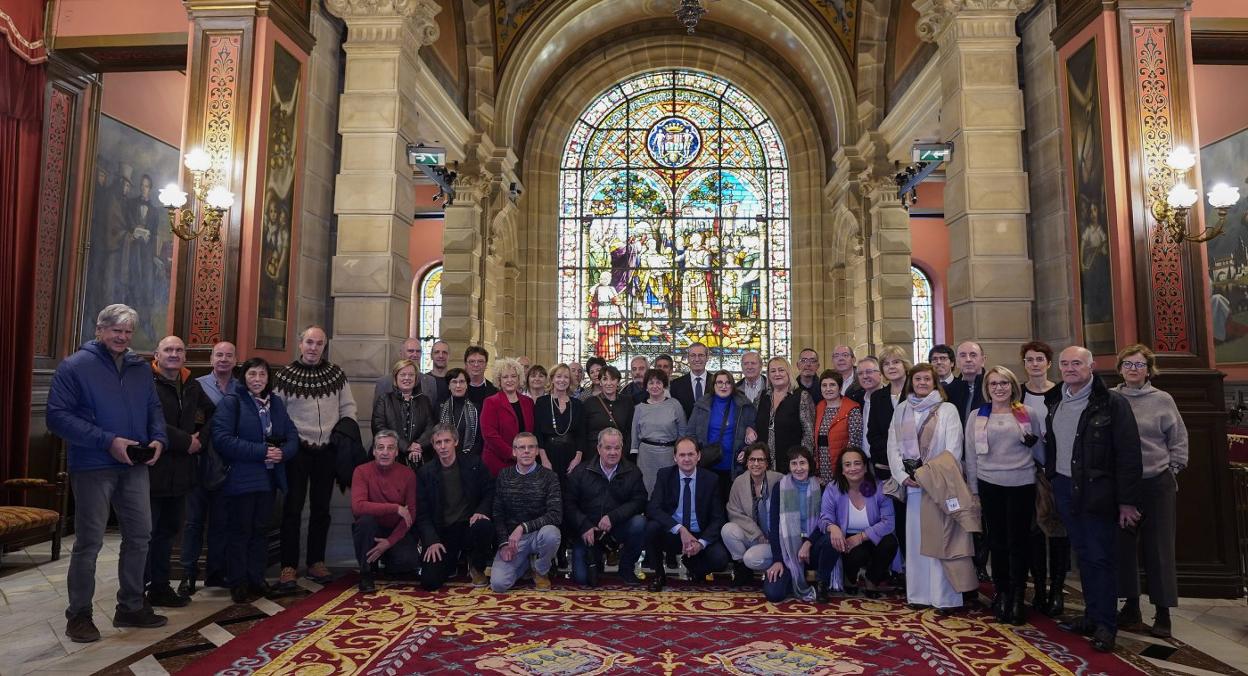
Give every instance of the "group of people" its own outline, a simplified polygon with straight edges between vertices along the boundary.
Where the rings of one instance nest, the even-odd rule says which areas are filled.
[[[281,568],[275,587],[292,587],[298,578],[302,509],[310,501],[304,575],[322,583],[333,484],[349,486],[361,591],[374,591],[376,574],[413,577],[432,591],[464,569],[472,583],[502,594],[527,576],[543,590],[568,552],[571,580],[594,587],[612,559],[624,584],[642,584],[637,563],[644,557],[647,588],[662,591],[678,556],[694,581],[731,568],[734,585],[750,585],[761,575],[766,598],[826,602],[834,592],[877,594],[903,585],[908,603],[952,613],[991,570],[995,614],[1002,622],[1025,623],[1027,577],[1034,579],[1033,607],[1056,617],[1064,612],[1063,590],[1072,547],[1078,556],[1087,611],[1064,626],[1091,636],[1094,648],[1112,650],[1118,623],[1140,621],[1137,550],[1142,539],[1156,635],[1169,635],[1168,609],[1177,604],[1174,562],[1175,475],[1187,464],[1186,430],[1171,397],[1150,384],[1157,362],[1148,347],[1133,344],[1117,356],[1122,384],[1110,390],[1093,371],[1092,355],[1080,346],[1067,347],[1057,360],[1062,384],[1048,380],[1054,352],[1040,341],[1022,346],[1023,380],[1005,366],[991,366],[977,342],[937,346],[917,365],[895,345],[858,359],[848,345],[833,348],[832,368],[822,371],[814,349],[799,351],[796,371],[785,357],[741,356],[742,376],[706,369],[711,351],[699,342],[686,347],[688,372],[674,378],[672,356],[631,359],[628,377],[599,357],[546,369],[522,359],[499,359],[488,381],[489,353],[478,345],[466,349],[462,368],[451,366],[447,342],[432,344],[432,370],[420,373],[421,341],[406,340],[401,360],[375,384],[371,459],[364,463],[354,400],[342,369],[325,359],[327,336],[318,326],[301,333],[298,359],[277,368],[256,357],[236,366],[232,344],[214,346],[211,373],[194,380],[185,368],[185,345],[174,335],[162,340],[151,364],[127,349],[137,318],[132,308],[113,304],[99,314],[96,339],[58,366],[49,398],[48,427],[68,442],[77,534],[69,574],[68,636],[77,642],[99,638],[90,613],[95,561],[111,503],[123,537],[116,626],[158,626],[165,621],[151,607],[184,605],[196,591],[202,540],[208,538],[205,584],[228,586],[237,602],[268,593],[266,535],[272,508],[281,499]],[[176,593],[169,584],[171,542],[183,520],[182,581]]]

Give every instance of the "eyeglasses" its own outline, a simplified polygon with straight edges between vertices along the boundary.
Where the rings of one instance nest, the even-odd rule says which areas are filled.
[[[1007,382],[992,382],[988,383],[988,388],[1007,388],[1011,387],[1011,383]]]
[[[799,359],[799,363],[804,364],[818,364],[818,358],[812,357],[804,357]]]
[[[765,463],[767,459],[763,458],[752,457],[747,459],[747,463]]]
[[[1131,361],[1125,361],[1120,365],[1124,368],[1132,370],[1141,370],[1146,369],[1148,365],[1147,362]]]

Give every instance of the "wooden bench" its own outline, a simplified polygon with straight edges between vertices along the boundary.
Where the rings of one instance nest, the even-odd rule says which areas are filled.
[[[0,558],[3,553],[52,539],[51,560],[55,561],[60,558],[62,534],[64,530],[64,517],[68,474],[62,472],[57,475],[56,483],[51,483],[44,479],[26,478],[15,478],[4,481],[0,488],[6,493],[5,504],[0,505]],[[54,496],[56,509],[12,505],[14,494],[20,492],[48,494]]]

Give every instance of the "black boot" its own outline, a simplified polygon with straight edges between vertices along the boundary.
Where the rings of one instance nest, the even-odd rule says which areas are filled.
[[[1117,614],[1116,623],[1120,628],[1142,623],[1142,617],[1138,597],[1127,599]]]
[[[1015,602],[1015,593],[1011,590],[999,592],[994,600],[993,609],[993,613],[997,622],[1004,623],[1010,623]]]
[[[1060,577],[1054,576],[1050,578],[1049,591],[1049,601],[1045,614],[1054,618],[1061,616],[1064,612],[1064,587],[1065,571],[1062,571]]]
[[[183,578],[180,583],[177,590],[178,595],[188,598],[192,596],[197,592],[196,577],[192,575]]]
[[[733,561],[733,567],[732,586],[737,588],[748,586],[753,582],[754,576],[752,571],[741,561]]]
[[[1156,607],[1154,622],[1149,632],[1151,636],[1159,638],[1171,638],[1172,634],[1171,628],[1170,609],[1167,607]]]
[[[1046,580],[1037,577],[1034,581],[1034,593],[1032,603],[1032,607],[1038,612],[1047,614],[1049,602],[1046,584]]]
[[[821,581],[816,584],[816,602],[822,604],[830,603],[832,599],[826,582]]]
[[[1026,624],[1026,601],[1024,592],[1021,590],[1015,593],[1012,606],[1009,609],[1009,624],[1016,626],[1021,626]]]

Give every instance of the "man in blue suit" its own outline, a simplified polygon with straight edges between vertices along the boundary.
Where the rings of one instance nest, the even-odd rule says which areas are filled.
[[[647,562],[654,573],[648,585],[649,591],[660,592],[666,584],[666,573],[662,563],[663,552],[680,552],[692,579],[699,579],[708,574],[723,570],[729,562],[729,555],[720,538],[720,531],[726,520],[724,500],[719,494],[717,477],[713,472],[699,467],[700,447],[696,439],[686,436],[678,439],[674,446],[675,465],[659,470],[646,511],[646,546]]]

